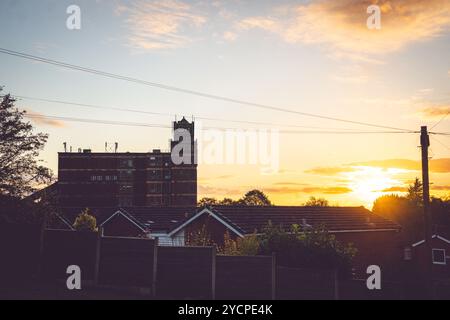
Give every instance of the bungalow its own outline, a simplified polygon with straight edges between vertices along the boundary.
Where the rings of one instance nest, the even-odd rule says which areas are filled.
[[[90,212],[97,217],[97,224],[101,228],[103,235],[112,236],[144,237],[157,238],[160,245],[167,246],[185,246],[190,236],[202,229],[206,229],[212,241],[220,245],[224,240],[224,236],[227,231],[233,239],[241,238],[254,233],[261,233],[270,220],[273,224],[288,228],[294,224],[305,226],[317,226],[322,225],[340,241],[344,243],[353,243],[358,250],[358,254],[354,260],[359,275],[365,274],[367,266],[373,264],[382,266],[385,276],[393,275],[397,271],[403,248],[400,239],[400,226],[373,213],[363,207],[306,207],[284,206],[216,206],[199,208],[191,207],[146,207],[124,208],[92,208]],[[67,208],[62,210],[67,221],[74,221],[77,214],[81,212],[83,208]]]

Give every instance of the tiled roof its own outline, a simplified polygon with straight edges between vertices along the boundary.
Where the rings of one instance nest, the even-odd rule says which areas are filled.
[[[210,208],[215,214],[242,234],[248,234],[256,231],[260,233],[270,220],[273,225],[281,226],[287,229],[294,224],[316,226],[323,225],[330,231],[383,230],[387,229],[400,230],[400,225],[376,215],[363,207],[330,207],[270,206],[266,207],[256,206],[215,206]],[[90,208],[90,213],[97,218],[97,226],[101,224],[112,215],[119,210],[144,229],[149,229],[152,233],[169,232],[180,226],[204,208],[190,207],[133,207],[127,208],[103,207],[101,208]],[[62,215],[72,224],[84,208],[61,208]]]
[[[184,222],[189,218],[196,213],[196,207],[136,207],[134,208],[124,208],[125,212],[126,211],[137,220],[153,233],[162,232],[167,232],[172,230],[177,227]]]
[[[94,208],[89,208],[90,214],[94,216],[97,220],[97,225],[101,224],[112,215],[120,209],[116,207],[96,207]],[[75,221],[75,220],[80,213],[86,209],[85,207],[63,207],[58,210],[60,215],[64,218],[72,225]]]
[[[94,208],[89,208],[90,213],[97,218],[97,225],[100,225],[115,213],[120,210],[124,214],[143,229],[151,230],[151,232],[164,232],[172,230],[185,221],[187,218],[192,216],[196,211],[196,207],[126,207],[122,208],[116,207],[98,207]],[[77,207],[68,207],[64,208],[60,208],[60,214],[73,225],[76,218],[85,208]]]
[[[223,219],[234,226],[238,230],[246,234],[251,233],[255,231],[259,232],[271,221],[273,225],[282,226],[287,229],[294,224],[316,226],[323,225],[330,231],[382,230],[389,229],[400,230],[400,225],[376,215],[363,207],[311,207],[289,206],[215,206],[210,208]]]

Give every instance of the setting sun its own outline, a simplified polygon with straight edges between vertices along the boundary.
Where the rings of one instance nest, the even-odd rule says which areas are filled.
[[[371,167],[362,167],[356,167],[356,171],[345,173],[346,177],[349,181],[349,188],[352,189],[352,194],[363,202],[367,206],[371,206],[374,200],[385,193],[388,189],[403,183],[393,177],[399,174],[405,172],[405,170],[395,169],[387,169]]]

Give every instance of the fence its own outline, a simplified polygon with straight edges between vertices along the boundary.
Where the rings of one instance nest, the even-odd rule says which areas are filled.
[[[17,225],[0,225],[0,283],[20,284],[41,276],[47,281],[59,281],[67,279],[66,269],[70,265],[81,266],[83,283],[91,283],[95,286],[145,288],[157,299],[329,299],[402,299],[409,297],[408,291],[416,292],[421,290],[408,290],[403,283],[382,283],[382,290],[368,291],[364,280],[338,281],[333,270],[320,270],[300,269],[277,266],[275,256],[227,256],[217,255],[214,247],[158,247],[156,241],[148,239],[101,237],[96,233],[90,233],[70,231],[42,230],[39,226]],[[435,297],[450,299],[450,283],[441,283],[435,287]]]
[[[274,298],[276,281],[274,272],[275,268],[275,258],[271,256],[217,256],[216,261],[216,299],[259,299],[268,300]]]
[[[42,274],[45,279],[49,280],[66,279],[67,277],[66,270],[69,265],[78,265],[82,271],[82,279],[86,282],[94,282],[96,275],[96,268],[98,252],[98,237],[97,233],[87,232],[80,232],[57,230],[48,230],[44,232],[43,243],[42,266]]]
[[[323,299],[339,299],[339,290],[336,272],[328,270],[317,270],[293,268],[278,266],[276,270],[277,274],[277,286],[276,290],[277,294],[276,299],[285,300]]]
[[[41,239],[42,231],[40,226],[30,225],[0,224],[0,283],[26,283],[37,276],[39,270],[39,266],[41,246]]]
[[[156,289],[157,297],[163,299],[215,299],[215,247],[158,247],[157,264],[157,284]]]
[[[156,280],[156,256],[157,252],[155,240],[125,238],[103,237],[100,241],[100,250],[98,272],[98,283],[102,285],[108,285],[134,287],[142,287],[151,288],[153,293],[155,289],[154,287]]]

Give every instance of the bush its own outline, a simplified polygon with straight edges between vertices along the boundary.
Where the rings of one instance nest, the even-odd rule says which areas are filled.
[[[278,265],[290,267],[324,269],[337,269],[342,276],[347,276],[351,275],[351,262],[357,251],[351,244],[343,245],[336,240],[334,235],[329,234],[324,227],[302,229],[297,225],[293,225],[287,233],[283,228],[275,226],[269,223],[260,239],[260,246],[259,253],[265,255],[276,253],[277,261]]]
[[[90,212],[88,208],[87,208],[79,214],[74,223],[73,226],[77,231],[89,231],[94,232],[98,231],[98,229],[96,223],[96,218],[90,214]]]

